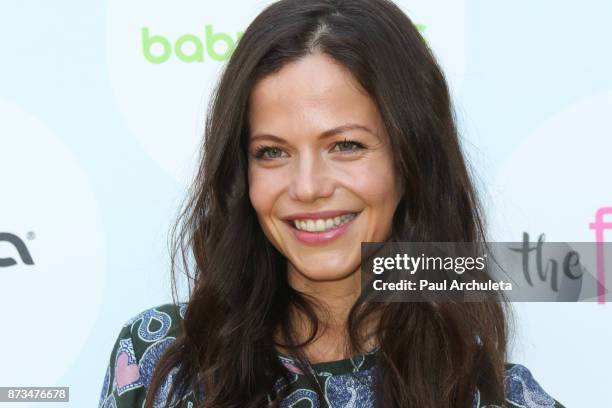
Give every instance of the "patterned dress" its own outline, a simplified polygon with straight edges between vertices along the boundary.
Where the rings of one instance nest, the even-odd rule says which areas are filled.
[[[180,332],[180,320],[184,318],[185,305],[164,304],[144,311],[126,322],[120,332],[112,350],[104,379],[99,402],[99,408],[143,408],[146,392],[150,384],[155,365],[164,351],[177,337]],[[278,358],[290,372],[292,377],[290,382],[279,379],[276,384],[276,391],[288,386],[290,391],[280,406],[284,408],[311,408],[323,406],[334,408],[374,408],[373,382],[375,378],[376,349],[363,355],[338,361],[317,363],[311,365],[318,379],[319,385],[325,396],[325,405],[319,402],[315,391],[307,380],[306,376],[296,365],[292,358],[279,354]],[[506,385],[507,389],[506,402],[509,408],[565,408],[556,401],[544,391],[525,366],[515,364],[506,364]],[[155,407],[163,407],[173,378],[172,370],[155,399]],[[192,408],[196,406],[194,395],[190,393],[174,403],[176,407]],[[493,408],[498,406],[480,400],[480,394],[477,389],[474,397],[473,408]]]

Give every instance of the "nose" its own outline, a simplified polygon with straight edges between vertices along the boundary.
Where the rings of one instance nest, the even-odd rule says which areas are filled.
[[[295,166],[292,171],[289,189],[289,195],[291,199],[307,203],[311,203],[321,198],[330,197],[334,191],[334,183],[332,179],[330,169],[328,169],[324,159],[319,158],[316,154],[309,153],[300,156],[299,160],[295,162]]]

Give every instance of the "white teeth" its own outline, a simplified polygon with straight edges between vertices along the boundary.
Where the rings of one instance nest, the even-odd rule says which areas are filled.
[[[346,215],[338,216],[333,218],[312,220],[313,219],[303,220],[294,220],[294,225],[296,229],[303,230],[311,232],[321,232],[332,229],[351,220],[356,217],[357,214],[344,214]]]
[[[320,219],[319,219],[315,221],[315,230],[320,231],[325,230],[326,227],[325,226],[326,224],[324,220]]]

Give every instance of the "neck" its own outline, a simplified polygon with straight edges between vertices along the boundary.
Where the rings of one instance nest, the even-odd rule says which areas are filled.
[[[315,310],[319,324],[319,332],[312,342],[302,348],[310,363],[338,360],[352,356],[348,342],[347,323],[348,315],[360,293],[360,268],[340,279],[334,280],[311,280],[289,264],[288,271],[288,283],[294,289],[302,293],[309,295],[322,310]],[[312,330],[306,317],[300,310],[292,310],[291,315],[297,341],[302,342],[308,338]],[[373,339],[366,336],[366,350],[373,348],[375,344]],[[281,347],[281,351],[286,352]]]
[[[355,301],[359,297],[361,287],[360,282],[361,272],[359,268],[347,275],[339,279],[331,280],[314,280],[303,274],[295,268],[289,262],[287,274],[288,284],[294,289],[310,296],[315,300],[317,304],[324,308],[328,314],[318,316],[321,323],[326,327],[340,329],[345,327],[348,314]]]

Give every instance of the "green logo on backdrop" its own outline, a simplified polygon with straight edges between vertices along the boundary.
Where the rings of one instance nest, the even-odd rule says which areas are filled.
[[[237,44],[244,32],[237,32],[235,40],[230,34],[223,32],[214,32],[212,24],[206,24],[203,39],[194,34],[185,34],[180,36],[173,42],[165,36],[158,34],[151,34],[149,27],[143,27],[141,30],[142,52],[146,60],[154,64],[160,64],[168,61],[173,55],[180,61],[187,63],[204,63],[206,58],[205,55],[212,60],[221,62],[227,60],[233,52]],[[219,43],[225,43],[225,52],[218,52],[214,46]],[[426,30],[426,26],[422,24],[416,24],[417,29],[422,33]]]
[[[142,48],[143,54],[146,60],[154,64],[160,64],[169,60],[173,53],[177,59],[183,62],[190,63],[197,62],[201,63],[205,61],[205,54],[214,61],[223,61],[227,60],[234,50],[237,43],[243,34],[243,32],[238,32],[235,41],[229,34],[222,32],[214,32],[211,24],[205,25],[205,34],[203,39],[193,34],[184,34],[177,38],[174,44],[167,37],[157,34],[152,35],[148,27],[141,28]],[[217,43],[224,43],[226,46],[225,51],[220,53],[214,48]],[[157,51],[153,52],[153,47],[161,48],[161,52]]]

